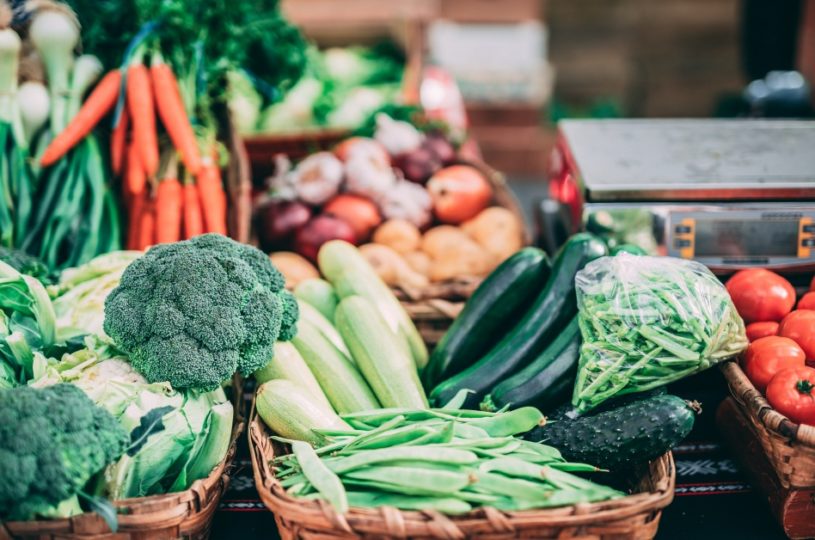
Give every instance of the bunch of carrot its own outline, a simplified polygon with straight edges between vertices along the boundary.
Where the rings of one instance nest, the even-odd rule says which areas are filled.
[[[101,119],[116,106],[117,114],[110,140],[110,163],[114,174],[122,178],[123,196],[128,212],[127,248],[143,250],[156,243],[173,242],[207,232],[226,234],[226,199],[219,165],[213,155],[201,155],[198,140],[188,117],[177,79],[170,66],[157,54],[153,54],[149,68],[143,61],[143,55],[133,55],[126,68],[111,70],[93,90],[74,119],[51,143],[42,155],[41,164],[45,167],[55,163],[92,131]],[[166,132],[172,146],[161,153],[156,116]],[[184,168],[178,166],[178,156]]]

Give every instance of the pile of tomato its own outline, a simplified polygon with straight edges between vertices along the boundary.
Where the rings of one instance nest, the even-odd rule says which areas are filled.
[[[810,290],[797,300],[795,289],[784,277],[765,269],[749,269],[738,272],[727,281],[726,286],[739,313],[747,325],[747,334],[750,344],[742,362],[742,366],[747,376],[760,391],[764,393],[771,406],[794,422],[815,425],[815,368],[811,367],[815,364],[815,277],[810,286]]]

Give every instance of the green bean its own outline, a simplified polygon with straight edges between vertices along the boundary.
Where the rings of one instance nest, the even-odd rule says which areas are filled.
[[[291,444],[293,452],[302,468],[303,474],[322,496],[331,503],[337,512],[344,514],[348,511],[348,503],[345,489],[338,476],[329,469],[320,459],[309,443],[297,441]]]
[[[474,464],[478,459],[475,453],[466,450],[426,446],[424,447],[396,447],[380,449],[355,454],[350,456],[325,460],[325,462],[334,473],[341,474],[367,466],[397,461],[424,461],[458,465]]]
[[[475,482],[470,486],[469,490],[484,493],[502,495],[508,497],[516,497],[521,499],[542,500],[550,496],[553,489],[542,483],[538,482],[531,482],[527,480],[515,478],[510,478],[500,474],[485,472],[478,472],[475,476]]]
[[[454,493],[470,485],[473,480],[470,473],[451,470],[434,470],[416,466],[372,466],[366,469],[351,471],[343,476],[352,480],[386,484],[390,486],[401,486],[409,489],[420,490],[424,489],[438,493]]]
[[[537,409],[533,407],[522,407],[503,414],[481,419],[475,420],[468,423],[469,426],[480,428],[484,430],[491,436],[498,437],[509,436],[527,432],[545,422],[543,414]]]
[[[378,492],[358,491],[348,491],[349,503],[354,506],[366,507],[390,506],[406,510],[435,510],[447,514],[455,515],[469,512],[473,508],[469,503],[456,497],[445,497],[413,496]]]
[[[440,409],[445,410],[460,410],[466,401],[468,395],[475,392],[471,390],[466,389],[462,389],[446,404]]]

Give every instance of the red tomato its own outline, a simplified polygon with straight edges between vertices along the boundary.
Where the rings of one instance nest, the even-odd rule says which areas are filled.
[[[427,184],[427,189],[432,198],[435,216],[443,223],[458,224],[473,218],[488,205],[493,195],[492,190],[488,182],[480,171],[473,167],[465,165],[454,165],[442,169],[432,175]]]
[[[806,358],[804,352],[795,341],[788,338],[775,336],[768,336],[757,340],[749,345],[745,358],[744,367],[747,376],[759,390],[763,392],[774,375],[785,368],[804,366]]]
[[[726,286],[740,315],[748,323],[760,321],[779,321],[792,310],[796,297],[794,288],[788,281],[776,273],[763,269],[748,269],[739,271],[727,281]]]
[[[797,310],[815,310],[815,292],[808,292],[800,298],[796,307]]]
[[[813,276],[813,277],[810,284],[810,291],[815,291],[815,276]]]
[[[808,367],[798,367],[783,370],[774,376],[767,388],[767,400],[776,410],[796,423],[815,425],[815,369]]]
[[[790,338],[795,341],[804,351],[808,360],[811,361],[815,360],[815,310],[796,310],[785,317],[782,321],[779,327],[778,335]]]
[[[779,323],[774,321],[763,321],[761,322],[755,322],[746,326],[746,334],[749,341],[751,342],[767,336],[774,336],[778,334]]]

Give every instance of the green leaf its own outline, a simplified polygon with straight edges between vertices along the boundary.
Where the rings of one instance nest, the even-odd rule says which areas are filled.
[[[139,426],[132,430],[130,436],[131,444],[127,451],[127,455],[131,456],[135,456],[146,443],[151,435],[161,432],[165,429],[162,419],[164,415],[174,410],[174,407],[168,405],[150,410],[147,414],[141,417]]]

